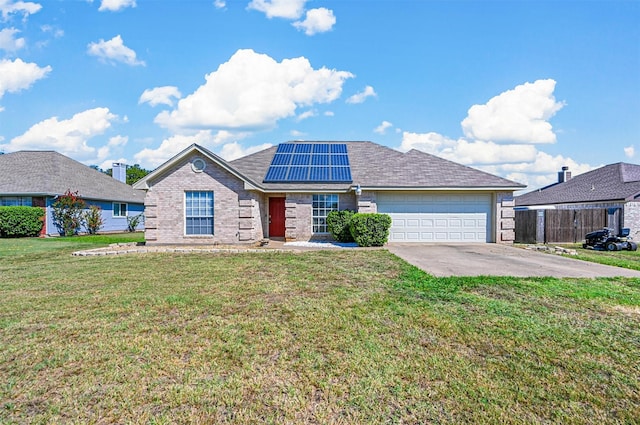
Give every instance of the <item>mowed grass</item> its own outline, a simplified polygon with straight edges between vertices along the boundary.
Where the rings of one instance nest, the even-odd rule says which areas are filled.
[[[544,423],[635,423],[640,417],[640,281],[632,279],[573,280],[500,278],[433,278],[384,251],[347,250],[280,254],[147,254],[106,257],[70,257],[69,251],[34,253],[0,257],[0,423],[278,423]]]
[[[573,245],[562,245],[576,250],[578,256],[573,256],[573,258],[608,265],[636,270],[640,270],[640,250],[636,251],[597,251],[589,249],[584,249],[581,244],[575,244]]]

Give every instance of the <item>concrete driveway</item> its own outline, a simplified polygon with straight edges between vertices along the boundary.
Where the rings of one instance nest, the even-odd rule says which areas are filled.
[[[558,255],[538,252],[515,247],[496,244],[444,244],[430,243],[426,244],[410,243],[390,243],[388,247],[389,251],[415,266],[432,275],[440,277],[453,276],[478,276],[483,275],[529,277],[537,276],[590,278],[622,276],[627,277],[640,277],[640,271],[637,271],[587,262]]]

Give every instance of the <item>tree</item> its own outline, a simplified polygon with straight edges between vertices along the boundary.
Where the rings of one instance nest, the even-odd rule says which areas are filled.
[[[139,164],[135,164],[132,166],[127,166],[126,175],[126,182],[128,185],[132,185],[150,173],[152,171],[141,168]],[[112,176],[113,172],[112,168],[103,171],[106,175]]]
[[[78,191],[74,192],[73,193],[69,188],[64,195],[60,195],[52,205],[54,222],[65,236],[73,236],[80,228],[83,222],[83,210],[86,204],[84,200],[78,195]]]

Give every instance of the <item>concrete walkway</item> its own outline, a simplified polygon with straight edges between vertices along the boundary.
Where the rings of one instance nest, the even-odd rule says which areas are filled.
[[[430,274],[440,277],[453,276],[478,276],[483,275],[524,277],[545,276],[562,278],[567,277],[586,278],[622,276],[627,277],[640,277],[640,271],[632,270],[583,261],[559,255],[543,253],[516,247],[497,244],[439,244],[435,243],[415,244],[410,243],[402,244],[397,243],[388,245],[389,251],[415,266]]]

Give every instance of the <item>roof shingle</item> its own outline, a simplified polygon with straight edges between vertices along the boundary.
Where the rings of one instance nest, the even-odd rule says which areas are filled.
[[[633,199],[640,194],[640,165],[624,163],[614,163],[576,176],[565,182],[556,184],[516,197],[516,206],[564,204],[569,203],[591,202],[621,200],[628,200]]]
[[[53,151],[19,151],[12,153],[0,155],[0,195],[49,195],[53,196],[63,194],[68,190],[78,191],[80,196],[86,199],[140,203],[144,202],[144,191],[134,189],[130,186],[61,154]]]

